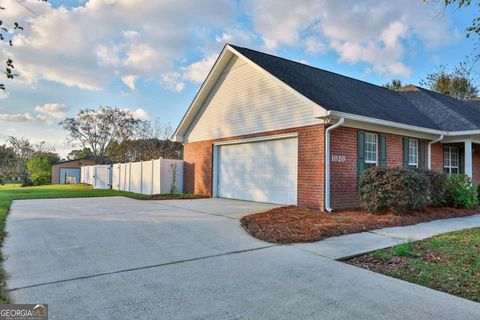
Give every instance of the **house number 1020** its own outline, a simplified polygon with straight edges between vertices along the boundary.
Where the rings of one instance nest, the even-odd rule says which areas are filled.
[[[346,158],[345,156],[336,155],[332,155],[331,157],[331,161],[334,162],[345,162]]]

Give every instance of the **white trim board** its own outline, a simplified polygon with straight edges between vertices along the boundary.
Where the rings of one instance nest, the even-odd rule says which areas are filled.
[[[214,143],[214,146],[219,146],[232,144],[236,144],[247,143],[264,141],[269,140],[274,140],[292,138],[298,137],[298,132],[293,132],[295,133],[291,133],[272,135],[262,136],[249,138],[241,139],[236,139],[217,142]]]

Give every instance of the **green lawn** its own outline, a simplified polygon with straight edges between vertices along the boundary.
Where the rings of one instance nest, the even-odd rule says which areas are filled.
[[[5,185],[0,185],[0,246],[3,245],[3,241],[6,234],[5,231],[5,225],[7,214],[13,200],[24,199],[36,199],[59,198],[101,197],[110,196],[125,196],[138,199],[145,199],[149,196],[107,189],[105,190],[94,189],[90,186],[82,185],[58,185],[31,187],[23,188],[16,184],[7,184]],[[0,304],[4,304],[9,302],[8,298],[2,290],[5,286],[5,279],[3,269],[0,269],[0,279],[1,283],[0,294]],[[2,254],[1,258],[2,262],[4,258]]]
[[[397,278],[442,291],[478,302],[480,302],[480,227],[467,230],[449,233],[437,236],[427,240],[409,243],[388,249],[379,250],[367,255],[355,258],[349,263]]]

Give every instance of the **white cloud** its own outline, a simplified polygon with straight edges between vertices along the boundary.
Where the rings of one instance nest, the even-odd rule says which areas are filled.
[[[136,89],[136,83],[135,83],[138,78],[138,76],[132,75],[127,75],[122,77],[121,78],[122,82],[129,88],[133,91]]]
[[[37,119],[30,113],[21,113],[17,114],[0,114],[0,121],[9,122],[21,122],[34,121]]]
[[[70,9],[62,6],[55,8],[50,4],[34,0],[27,0],[28,5],[33,7],[38,14],[31,15],[12,0],[8,0],[10,18],[21,22],[25,27],[25,31],[14,37],[14,47],[2,45],[0,50],[13,57],[20,75],[18,80],[30,83],[43,79],[81,88],[95,90],[103,89],[112,79],[126,77],[134,74],[140,78],[155,79],[166,73],[175,72],[178,67],[177,62],[187,58],[187,52],[195,45],[212,41],[198,31],[204,29],[226,29],[233,23],[235,4],[228,0],[209,0],[199,1],[179,0],[174,3],[167,1],[129,0],[91,0]],[[131,86],[131,77],[126,85]]]
[[[172,91],[179,92],[183,91],[185,85],[182,79],[182,75],[180,73],[176,72],[171,72],[173,73],[169,73],[162,75],[161,82],[162,86],[163,86],[167,89]]]
[[[447,16],[438,16],[436,8],[441,8],[441,3],[424,4],[418,0],[394,1],[372,0],[359,1],[303,0],[292,1],[246,0],[238,4],[231,0],[175,1],[119,0],[92,0],[80,2],[77,7],[69,8],[62,6],[55,8],[49,3],[33,0],[24,0],[37,14],[33,15],[13,0],[5,0],[5,19],[20,21],[26,30],[15,37],[14,46],[0,45],[0,52],[14,57],[15,64],[21,76],[16,79],[30,84],[42,79],[90,90],[103,90],[113,79],[119,79],[133,91],[139,79],[153,80],[171,90],[181,93],[187,82],[199,83],[204,79],[220,48],[225,42],[249,47],[261,41],[265,50],[272,52],[283,46],[303,48],[307,54],[318,55],[330,50],[338,53],[339,61],[352,64],[363,63],[379,74],[406,75],[411,72],[405,61],[405,53],[412,49],[410,39],[419,40],[428,48],[436,48],[452,42],[451,24]],[[235,21],[236,10],[246,11],[250,20],[246,23]],[[191,53],[201,54],[203,58],[191,63]]]
[[[305,50],[307,54],[311,54],[313,55],[323,53],[327,50],[327,46],[316,38],[314,37],[310,37],[305,40],[305,44],[306,48]]]
[[[38,113],[37,114],[33,114],[30,112],[11,114],[6,113],[0,114],[0,121],[7,122],[42,122],[53,123],[52,120],[56,120],[65,118],[67,113],[69,109],[66,105],[62,104],[54,103],[50,103],[52,104],[37,105],[34,110]]]
[[[148,112],[141,108],[140,108],[133,111],[132,112],[135,118],[136,118],[140,120],[149,120],[151,117]]]
[[[133,117],[139,120],[150,120],[151,118],[150,114],[145,110],[143,108],[139,108],[134,110],[131,110],[127,108],[125,108],[121,110],[123,110],[129,112],[133,115]]]
[[[280,45],[291,46],[303,46],[307,54],[316,54],[324,52],[328,48],[335,50],[338,54],[340,62],[355,63],[368,63],[376,73],[407,76],[411,72],[404,62],[404,55],[411,39],[419,39],[427,49],[432,49],[452,43],[456,39],[451,30],[451,21],[445,16],[439,17],[436,10],[442,6],[438,3],[430,3],[426,5],[418,0],[398,1],[365,0],[360,2],[356,0],[334,1],[325,0],[321,1],[299,0],[292,2],[286,2],[263,0],[247,0],[247,6],[251,14],[255,31],[261,34],[266,50],[276,50]]]
[[[51,104],[47,104],[36,106],[35,111],[44,114],[45,117],[49,117],[57,119],[61,119],[65,118],[67,113],[69,109],[66,105],[62,104],[55,103]]]
[[[185,67],[181,67],[178,72],[172,72],[162,75],[161,82],[162,86],[171,91],[178,92],[182,92],[185,86],[185,82],[188,81],[195,83],[202,83],[205,79],[213,66],[217,58],[216,54],[210,56],[199,61],[193,63]]]
[[[306,65],[310,65],[310,64],[307,60],[303,59],[298,59],[300,60],[293,60],[295,61]]]
[[[256,40],[257,36],[252,32],[248,30],[243,30],[236,28],[224,31],[221,35],[217,35],[215,38],[216,42],[223,45],[228,43],[233,44],[240,46],[251,46],[254,41]]]
[[[183,68],[182,78],[193,82],[200,83],[204,81],[210,70],[214,64],[217,58],[217,55],[213,55],[209,57]]]

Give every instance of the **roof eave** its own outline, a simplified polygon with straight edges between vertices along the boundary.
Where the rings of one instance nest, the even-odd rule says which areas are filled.
[[[480,129],[476,129],[474,130],[470,130],[458,131],[454,131],[448,132],[448,135],[451,136],[456,136],[471,135],[475,135],[479,134],[480,136]]]
[[[220,54],[217,58],[213,66],[209,72],[206,78],[197,92],[194,98],[186,112],[182,118],[180,122],[172,136],[172,140],[176,142],[184,142],[183,136],[186,132],[191,121],[187,120],[192,120],[198,110],[195,110],[207,94],[203,94],[207,88],[209,84],[216,81],[216,80],[220,75],[223,69],[218,66],[225,64],[227,64],[231,57],[228,53],[230,48],[228,44],[225,45]]]
[[[334,117],[343,118],[350,120],[353,120],[367,123],[381,125],[396,128],[408,130],[430,134],[439,135],[448,135],[448,132],[434,129],[411,125],[390,121],[369,117],[347,113],[331,110],[327,112],[327,115]]]

